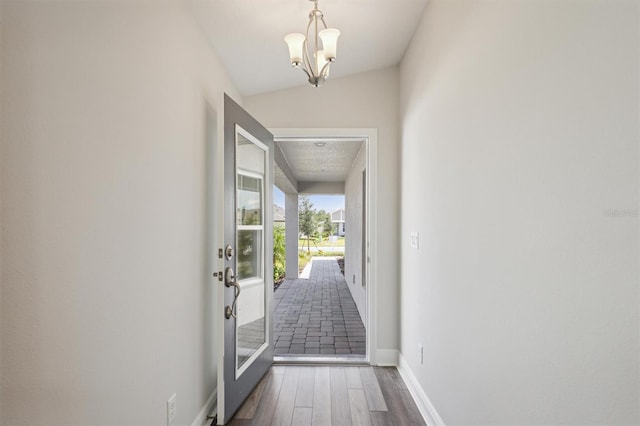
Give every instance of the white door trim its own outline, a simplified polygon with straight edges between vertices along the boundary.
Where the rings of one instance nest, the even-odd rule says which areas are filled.
[[[274,140],[292,138],[329,138],[334,137],[361,138],[365,140],[366,146],[367,187],[366,204],[368,219],[366,226],[366,240],[368,241],[367,284],[366,298],[367,302],[366,336],[367,340],[367,362],[373,365],[377,365],[377,294],[378,283],[377,258],[378,237],[377,226],[378,199],[377,184],[378,170],[377,172],[378,128],[269,128],[268,130],[273,134]]]

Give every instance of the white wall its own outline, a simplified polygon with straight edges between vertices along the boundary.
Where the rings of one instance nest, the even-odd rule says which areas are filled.
[[[378,212],[378,263],[373,266],[378,281],[378,304],[377,343],[378,349],[398,349],[398,287],[397,282],[398,266],[397,247],[398,212],[396,208],[386,208],[398,204],[398,160],[399,156],[398,139],[398,71],[395,67],[340,79],[331,79],[318,89],[309,85],[245,98],[245,108],[267,127],[276,128],[378,128],[378,176],[372,177],[377,183],[379,204],[381,208]],[[296,77],[304,80],[304,75],[300,73]]]
[[[401,67],[402,199],[401,352],[446,424],[635,424],[639,423],[638,266],[638,153],[638,98],[639,88],[638,3],[630,1],[468,1],[432,0]],[[409,232],[420,232],[420,250],[410,249]],[[417,343],[425,344],[424,365],[417,358]]]
[[[118,2],[36,1],[3,1],[2,6],[2,157],[1,161],[2,241],[2,424],[96,424],[166,424],[166,401],[173,392],[177,392],[177,424],[191,424],[216,385],[213,315],[214,295],[209,267],[212,228],[205,195],[211,188],[205,165],[216,153],[215,134],[220,134],[222,90],[238,97],[229,79],[182,2],[156,0]],[[210,117],[205,121],[207,98],[211,104]]]
[[[366,311],[366,292],[363,286],[362,261],[362,241],[363,237],[362,226],[363,186],[362,182],[363,178],[363,172],[366,168],[366,144],[362,144],[362,147],[355,158],[350,172],[345,182],[345,210],[346,214],[345,263],[345,278],[360,315],[366,326],[367,322]]]
[[[1,231],[2,217],[2,197],[0,196],[0,318],[2,318],[2,300],[1,296],[2,292],[2,280],[3,282],[2,265],[3,261],[2,254],[2,243],[1,245],[2,237]],[[0,194],[2,190],[2,149],[3,139],[2,118],[3,114],[1,101],[0,103]],[[2,83],[2,31],[2,7],[0,7],[0,100],[3,96]],[[0,424],[2,417],[2,387],[0,384]],[[0,325],[0,349],[2,346],[2,331]],[[1,349],[0,352],[0,366],[2,365],[1,358]]]

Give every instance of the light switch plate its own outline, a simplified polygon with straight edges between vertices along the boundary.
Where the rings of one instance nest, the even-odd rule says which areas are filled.
[[[419,249],[419,233],[417,232],[411,232],[410,235],[410,240],[411,248],[418,249]]]

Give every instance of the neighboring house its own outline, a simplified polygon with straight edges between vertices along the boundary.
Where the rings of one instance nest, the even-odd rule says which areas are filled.
[[[274,227],[284,227],[285,225],[285,210],[284,208],[274,204],[273,207],[273,217]]]
[[[345,209],[339,209],[331,213],[332,223],[335,224],[334,228],[334,232],[333,234],[341,237],[345,237]]]

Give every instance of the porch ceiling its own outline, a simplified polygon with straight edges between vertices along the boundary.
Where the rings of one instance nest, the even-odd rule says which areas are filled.
[[[310,187],[310,184],[323,183],[344,183],[359,152],[364,147],[364,141],[360,139],[344,138],[329,139],[293,139],[277,141],[276,144],[281,153],[285,164],[276,164],[275,173],[275,184],[285,192],[291,192],[282,187],[290,188],[294,187],[299,190]]]

